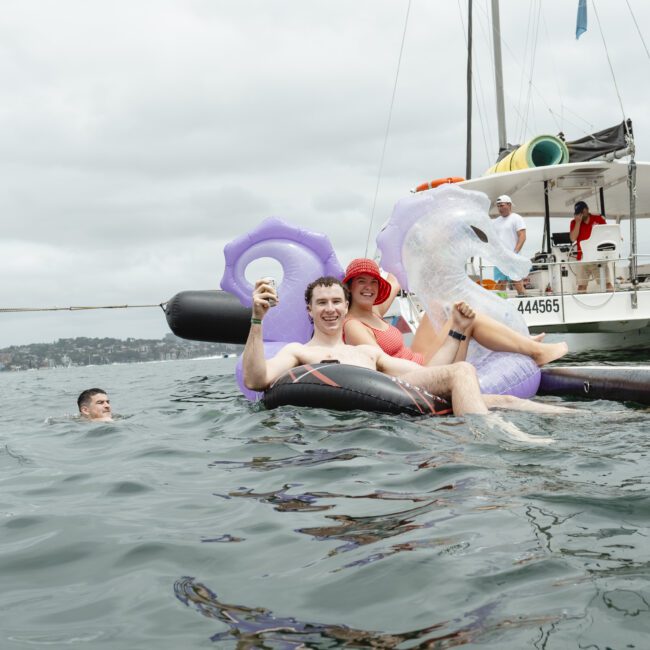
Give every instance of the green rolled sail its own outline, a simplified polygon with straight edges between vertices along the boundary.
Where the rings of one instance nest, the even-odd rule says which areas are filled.
[[[569,159],[569,153],[566,145],[560,138],[550,135],[540,135],[521,145],[496,164],[487,170],[483,175],[487,175],[509,171],[567,163]]]

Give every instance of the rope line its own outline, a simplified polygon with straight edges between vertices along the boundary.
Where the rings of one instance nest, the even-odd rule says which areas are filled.
[[[525,119],[522,125],[522,132],[521,141],[524,142],[526,138],[526,132],[533,134],[537,128],[533,127],[532,133],[529,125],[530,124],[529,117],[531,110],[534,112],[534,105],[532,100],[534,71],[536,62],[536,55],[538,46],[541,20],[541,3],[537,3],[537,14],[533,18],[532,32],[533,38],[533,42],[530,58],[530,65],[528,77],[526,97]]]
[[[398,81],[402,59],[408,22],[411,6],[411,0],[409,0],[406,13],[403,32],[394,84],[392,94],[382,150],[375,191],[373,201],[370,221],[366,243],[364,257],[368,257],[368,249],[378,194],[383,171],[385,155],[392,117]]]
[[[626,0],[627,5],[638,33],[647,55],[650,60],[650,52],[646,44],[642,33],[637,22],[636,18],[630,5],[628,0]]]
[[[524,102],[524,96],[526,93],[526,67],[529,54],[529,46],[534,28],[534,2],[528,6],[528,15],[525,39],[524,38],[523,49],[524,55],[520,67],[519,89],[517,102],[515,110],[518,116],[514,129],[513,142],[518,142],[523,143],[526,129],[526,115],[527,111]],[[530,86],[531,80],[529,74],[528,85],[528,95],[530,98]],[[531,61],[535,57],[531,54]]]
[[[18,307],[0,308],[0,313],[12,313],[35,312],[73,311],[99,310],[102,309],[117,309],[140,308],[160,307],[164,310],[166,303],[158,303],[156,304],[126,305],[83,306],[53,307]]]
[[[616,77],[614,72],[606,42],[604,36],[601,24],[598,13],[596,7],[596,3],[592,0],[592,5],[598,24],[601,37],[605,51],[607,60],[610,70],[621,110],[623,119],[624,121],[626,118],[626,114],[624,109],[622,100],[616,80]]]

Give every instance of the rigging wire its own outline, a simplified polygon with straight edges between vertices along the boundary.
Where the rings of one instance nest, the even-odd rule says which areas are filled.
[[[481,107],[481,102],[485,105],[485,95],[481,83],[481,77],[477,66],[473,66],[472,86],[474,93],[476,106],[480,124],[482,137],[485,150],[486,160],[490,161],[491,157],[489,151],[488,142],[486,138],[486,132],[490,132],[489,123],[486,126],[487,118],[483,119],[487,114],[487,110]],[[461,25],[465,47],[465,51],[467,51],[467,31],[461,7],[461,0],[458,0],[458,6]],[[479,23],[481,26],[483,29],[483,23]],[[488,134],[492,140],[491,133]]]
[[[592,5],[597,21],[607,60],[609,66],[617,96],[621,110],[623,119],[625,122],[626,115],[616,79],[616,78],[607,47],[598,13],[596,7],[596,3],[592,0]]]
[[[533,42],[530,58],[530,66],[527,85],[527,95],[525,109],[525,117],[522,125],[521,138],[521,142],[525,141],[526,135],[525,135],[528,130],[529,117],[532,101],[532,86],[539,35],[541,7],[541,3],[537,2],[537,14],[533,19],[533,30],[534,34],[532,44]]]
[[[533,4],[528,4],[528,17],[527,21],[526,34],[523,45],[524,56],[520,66],[519,89],[517,102],[515,110],[518,116],[513,133],[513,142],[522,142],[523,134],[525,127],[523,114],[524,110],[522,107],[524,106],[523,96],[525,91],[525,71],[526,59],[528,58],[529,44],[531,37],[533,18]]]
[[[562,112],[558,115],[559,119],[556,119],[556,113],[549,109],[549,113],[554,120],[558,131],[564,131],[563,126],[564,122],[563,118],[564,112],[564,102],[562,90],[558,81],[560,77],[558,73],[558,68],[555,53],[555,48],[550,48],[550,58],[552,66],[557,95],[559,98],[560,107]],[[541,17],[545,35],[548,42],[550,40],[550,33],[543,9],[542,8]]]
[[[490,149],[494,150],[494,143],[498,143],[498,136],[494,134],[494,128],[487,117],[494,111],[489,111],[487,107],[487,93],[484,91],[481,74],[477,65],[476,68],[477,72],[476,77],[478,89],[478,94],[483,105],[477,104],[481,126],[485,123],[487,126],[483,128],[483,139],[486,156],[486,168],[492,165],[497,156],[490,153]],[[491,25],[491,14],[487,6],[489,0],[485,0],[485,5],[482,12],[482,16],[478,16],[479,20],[480,31],[485,45],[485,49],[489,54],[489,59],[491,63],[492,78],[495,79],[494,55],[494,50],[492,46],[492,41],[493,31]],[[492,148],[488,144],[488,140],[492,143]],[[496,102],[496,96],[492,99]],[[496,113],[494,115],[496,119]]]
[[[647,55],[650,60],[650,53],[644,39],[632,9],[629,3],[629,0],[626,0],[627,5],[638,33]]]
[[[16,307],[0,308],[0,313],[44,312],[65,311],[81,311],[107,309],[151,308],[152,307],[159,307],[164,310],[167,303],[163,302],[164,303],[131,305],[115,305],[93,306],[79,306],[57,307]]]
[[[392,117],[397,87],[400,71],[408,23],[412,0],[408,0],[408,2],[399,54],[397,67],[392,94],[389,111],[380,161],[372,207],[370,220],[365,248],[364,257],[368,257],[368,250],[374,217],[379,188],[382,176],[385,156]]]
[[[569,112],[576,118],[582,121],[586,126],[582,127],[575,123],[569,122],[570,125],[575,127],[580,132],[584,135],[588,134],[590,128],[593,132],[594,125],[583,117],[566,106],[563,106],[563,110]],[[514,65],[519,66],[523,75],[524,71],[519,55],[515,52],[506,39],[502,38],[502,44],[508,52],[510,56],[510,60]],[[559,115],[549,104],[546,100],[545,95],[539,90],[535,84],[531,82],[531,87],[536,96],[550,114],[554,116]],[[516,114],[521,115],[521,109],[511,105]],[[566,115],[562,118],[566,120]]]
[[[584,135],[587,135],[595,130],[595,125],[573,110],[569,106],[562,104],[562,119],[568,123]],[[581,121],[586,126],[580,126],[575,122],[570,121],[565,114],[565,112],[570,114],[576,119]],[[555,111],[551,108],[547,106],[547,108],[552,115],[556,115]]]

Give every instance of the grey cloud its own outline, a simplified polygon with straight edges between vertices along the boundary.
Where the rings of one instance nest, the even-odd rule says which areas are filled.
[[[465,175],[465,52],[457,5],[413,2],[374,215],[370,222],[406,7],[406,2],[322,0],[243,0],[237,3],[208,0],[143,0],[138,3],[77,0],[54,3],[24,0],[4,5],[0,36],[0,209],[4,217],[0,259],[4,300],[15,303],[158,301],[184,288],[217,287],[223,268],[222,246],[272,214],[329,236],[342,264],[363,253],[369,229],[371,255],[376,231],[390,215],[394,203],[418,183],[440,177]],[[545,133],[562,127],[568,138],[580,137],[592,124],[597,130],[622,119],[593,14],[587,34],[575,42],[575,3],[551,0],[541,5],[546,24],[538,42],[531,121]],[[638,80],[647,78],[650,68],[627,13],[608,5],[598,7],[626,109],[635,120],[638,159],[650,157],[649,89]],[[476,96],[473,169],[476,176],[491,163],[497,150],[492,69],[481,5],[475,35]],[[523,53],[529,3],[502,2],[502,31],[508,43],[504,56],[509,134],[519,131],[516,109],[522,110],[519,87],[526,89],[530,66]],[[128,315],[67,320],[70,334],[106,332],[109,321],[125,332]],[[650,7],[645,2],[629,0],[647,37],[650,33]],[[6,321],[5,342],[29,329],[24,321]],[[157,320],[134,316],[134,328],[156,327]]]

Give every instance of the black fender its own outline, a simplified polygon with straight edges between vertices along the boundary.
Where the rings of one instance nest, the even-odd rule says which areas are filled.
[[[235,296],[227,292],[219,290],[192,290],[181,292],[172,297],[165,306],[165,313],[168,324],[172,332],[181,338],[198,341],[239,344],[245,344],[250,327],[251,308],[243,306]]]

